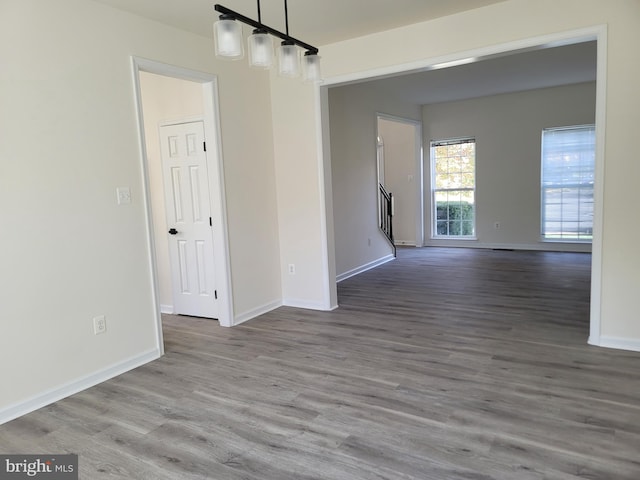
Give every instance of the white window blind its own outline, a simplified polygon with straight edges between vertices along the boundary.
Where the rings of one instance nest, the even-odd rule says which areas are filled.
[[[595,131],[595,125],[545,129],[542,133],[542,171],[541,186],[542,208],[542,239],[553,241],[590,242],[592,239],[594,203]]]

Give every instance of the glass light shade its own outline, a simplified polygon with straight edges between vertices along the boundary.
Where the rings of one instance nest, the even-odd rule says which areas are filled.
[[[274,54],[272,37],[266,33],[258,32],[259,33],[254,32],[248,39],[249,64],[253,67],[266,69],[272,67]]]
[[[242,25],[234,20],[221,19],[214,23],[215,55],[220,58],[235,60],[243,58],[244,52],[242,34]]]
[[[321,77],[320,60],[320,56],[316,54],[305,54],[302,61],[302,67],[303,81],[311,83],[319,82],[323,79]]]
[[[283,42],[278,50],[279,56],[279,75],[286,77],[296,77],[300,75],[300,53],[298,48],[294,45]]]

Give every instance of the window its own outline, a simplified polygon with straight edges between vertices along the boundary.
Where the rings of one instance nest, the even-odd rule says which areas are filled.
[[[594,202],[595,129],[593,125],[545,129],[542,133],[541,217],[542,221],[542,236],[544,240],[555,241],[588,242],[592,241]]]
[[[433,219],[433,237],[459,237],[475,238],[475,139],[471,138],[460,139],[431,142],[431,166]]]

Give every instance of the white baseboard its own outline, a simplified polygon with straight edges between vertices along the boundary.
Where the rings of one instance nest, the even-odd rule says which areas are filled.
[[[366,271],[374,268],[390,261],[394,260],[396,258],[391,254],[386,256],[353,269],[343,273],[336,276],[336,282],[338,283],[356,275],[362,273]]]
[[[0,425],[14,419],[34,411],[62,399],[89,388],[161,357],[159,349],[153,349],[114,365],[60,386],[41,393],[22,402],[0,409]]]
[[[396,246],[416,246],[416,244],[415,240],[410,240],[412,241],[406,240],[394,240],[395,247]]]
[[[251,310],[235,316],[233,322],[233,326],[235,326],[245,322],[261,315],[269,312],[283,305],[283,302],[280,300],[275,300]]]
[[[305,300],[286,298],[288,299],[283,299],[283,306],[313,310],[324,311],[329,311],[333,310],[338,307],[336,306],[329,305],[323,302],[312,302]]]
[[[597,338],[592,336],[589,339],[588,343],[592,345],[607,348],[633,351],[640,352],[640,339],[624,338],[619,337],[601,336]]]
[[[485,243],[472,240],[432,240],[426,242],[425,247],[453,247],[472,248],[487,249],[510,250],[567,252],[586,253],[590,253],[592,249],[591,244],[581,244],[557,242],[543,242],[531,244],[525,244],[519,243],[515,244],[507,243]]]
[[[161,304],[160,307],[160,312],[163,314],[174,314],[175,310],[173,305],[167,305]]]
[[[233,326],[236,326],[273,310],[282,306],[285,306],[315,310],[328,311],[338,308],[338,306],[328,306],[323,303],[309,302],[304,300],[288,299],[278,300],[273,301],[251,310],[238,315],[234,319]]]

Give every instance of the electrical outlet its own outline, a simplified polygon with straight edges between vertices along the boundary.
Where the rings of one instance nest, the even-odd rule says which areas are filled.
[[[500,229],[500,222],[495,222],[494,225],[494,229]]]
[[[97,335],[101,334],[106,333],[106,319],[104,315],[93,317],[94,334]]]
[[[130,204],[131,202],[131,192],[129,187],[118,187],[117,190],[117,201],[118,205],[126,204]]]
[[[289,264],[288,267],[288,273],[291,275],[295,275],[296,271],[295,270],[295,264]]]

